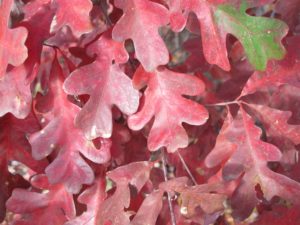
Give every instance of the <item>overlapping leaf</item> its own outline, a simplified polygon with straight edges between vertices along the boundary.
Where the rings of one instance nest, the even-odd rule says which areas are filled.
[[[224,204],[226,200],[232,193],[236,186],[235,182],[217,182],[198,185],[192,186],[188,186],[188,181],[187,177],[180,177],[161,183],[159,186],[161,191],[166,191],[170,193],[178,193],[180,197],[180,211],[183,216],[192,220],[196,218],[197,223],[204,224],[213,224],[218,216],[223,213],[225,208]]]
[[[167,64],[169,60],[168,51],[161,37],[159,36],[158,29],[169,22],[169,15],[167,10],[164,6],[148,0],[116,0],[114,3],[117,7],[122,9],[124,14],[123,15],[114,27],[112,35],[114,39],[121,42],[131,38],[134,44],[136,57],[141,63],[147,71],[151,71],[155,70],[157,66]]]
[[[33,191],[22,189],[15,189],[7,202],[7,208],[11,211],[15,213],[21,217],[14,219],[14,224],[19,225],[32,225],[30,224],[42,225],[63,224],[68,220],[74,218],[76,214],[75,210],[75,206],[73,200],[73,196],[66,190],[64,186],[60,184],[54,185],[50,185],[45,175],[36,175],[31,181],[32,185],[38,190],[45,191],[41,193],[37,191]],[[51,216],[49,219],[49,214]]]
[[[41,60],[42,45],[43,41],[49,37],[50,33],[50,27],[54,14],[47,5],[42,5],[39,9],[32,14],[27,20],[22,22],[22,25],[27,28],[28,32],[28,37],[26,41],[26,45],[28,46],[28,52],[29,56],[26,60],[25,63],[9,71],[0,81],[0,117],[7,113],[11,113],[18,118],[25,118],[29,113],[31,109],[32,93],[31,95],[30,81],[36,76]],[[7,3],[8,1],[4,1]]]
[[[155,225],[156,223],[157,218],[159,215],[161,211],[162,207],[162,202],[163,192],[159,190],[153,192],[148,196],[145,199],[139,209],[137,213],[134,217],[130,224],[133,225],[140,225],[144,224]]]
[[[99,209],[103,203],[106,197],[105,186],[105,179],[102,177],[98,177],[95,181],[91,187],[82,192],[78,198],[78,201],[83,204],[87,205],[87,210],[83,214],[79,216],[74,219],[67,222],[66,225],[83,225],[81,224],[90,225],[97,225],[99,219],[97,215]]]
[[[0,119],[0,182],[1,182],[0,187],[0,208],[2,212],[0,215],[0,221],[2,220],[5,212],[5,202],[8,198],[11,193],[11,189],[23,184],[21,183],[14,183],[14,179],[18,179],[19,182],[21,179],[13,176],[9,173],[8,168],[12,161],[16,161],[23,164],[36,173],[43,172],[43,169],[48,165],[46,160],[41,161],[37,161],[32,158],[30,146],[27,139],[28,135],[38,130],[39,129],[38,124],[33,115],[31,113],[27,118],[23,120],[19,120],[15,118],[11,115],[7,115],[1,118]],[[14,184],[15,186],[10,186]]]
[[[5,163],[7,169],[8,162],[13,160],[18,161],[22,163],[37,172],[43,172],[43,167],[47,165],[46,161],[36,161],[32,158],[30,146],[27,139],[27,136],[35,132],[39,129],[39,125],[34,116],[31,113],[27,118],[23,120],[19,120],[15,118],[11,115],[6,115],[0,119],[0,128],[1,132],[0,135],[1,155],[1,162]]]
[[[110,32],[108,31],[101,36],[98,40],[88,47],[87,52],[92,56],[97,53],[97,59],[91,64],[81,67],[76,70],[65,80],[64,89],[68,94],[75,95],[80,95],[87,94],[91,97],[77,116],[75,122],[78,127],[83,130],[88,139],[93,139],[100,136],[106,138],[110,137],[112,133],[112,107],[115,105],[125,114],[129,115],[134,113],[137,109],[138,105],[138,92],[133,87],[130,79],[122,70],[119,65],[121,63],[125,63],[128,59],[128,55],[122,43],[115,42],[110,37]]]
[[[28,56],[27,47],[26,49],[25,43],[27,36],[28,32],[27,32],[26,28],[22,27],[11,29],[8,28],[10,23],[10,13],[12,9],[14,1],[12,0],[1,1],[0,8],[0,47],[1,45],[0,52],[0,78],[3,78],[7,68],[8,64],[15,66],[19,66],[25,61]]]
[[[68,101],[67,95],[63,91],[62,87],[64,76],[62,69],[55,57],[52,67],[51,75],[50,79],[49,90],[46,96],[39,99],[36,106],[37,110],[42,113],[41,124],[42,122],[43,129],[36,133],[30,136],[30,141],[32,148],[34,158],[39,159],[45,158],[53,152],[57,155],[54,161],[47,167],[45,172],[49,179],[50,183],[64,183],[67,187],[69,191],[76,193],[79,191],[82,184],[92,184],[94,177],[93,171],[80,154],[80,153],[90,160],[96,163],[106,163],[110,158],[110,140],[101,140],[101,148],[97,149],[91,141],[85,139],[84,135],[74,124],[74,119],[80,108]]]
[[[232,204],[235,210],[235,215],[241,218],[247,217],[258,202],[256,195],[255,186],[259,184],[265,196],[268,200],[275,196],[279,196],[294,203],[298,203],[294,196],[299,196],[300,184],[280,174],[274,172],[268,168],[267,163],[271,161],[279,161],[281,157],[281,153],[279,149],[273,145],[260,140],[261,132],[260,128],[256,127],[251,117],[241,107],[237,115],[233,120],[229,113],[227,118],[217,139],[216,145],[206,159],[206,163],[208,167],[213,167],[218,165],[222,165],[223,177],[226,180],[232,180],[243,176],[241,182],[232,199]],[[242,205],[239,202],[244,201]],[[247,199],[246,203],[243,199]]]
[[[0,65],[0,219],[9,224],[22,225],[73,225],[139,225],[143,224],[156,225],[172,224],[171,211],[179,225],[224,223],[249,224],[250,219],[243,221],[257,205],[256,223],[297,224],[300,190],[299,175],[298,151],[300,142],[299,128],[299,74],[300,48],[298,12],[299,1],[267,0],[62,0],[0,0]],[[290,25],[289,35],[283,41],[288,53],[282,61],[269,60],[282,58],[285,51],[281,43],[282,39],[287,33],[287,26],[275,18],[280,18]],[[177,154],[164,154],[165,163],[161,163],[161,151],[152,152],[165,146],[169,153],[173,153],[182,147],[180,158]],[[210,119],[207,111],[199,102],[209,103]],[[283,205],[295,204],[291,208],[279,209],[278,204]],[[267,64],[267,72],[253,72],[253,69],[264,70]],[[180,177],[188,174],[191,179]],[[171,60],[166,46],[170,49]],[[83,184],[85,190],[79,192]],[[228,204],[234,213],[229,212]],[[225,105],[230,112],[226,114]],[[140,96],[141,102],[137,113]],[[239,109],[235,103],[241,104]]]
[[[108,173],[108,177],[116,183],[116,190],[113,195],[104,202],[101,209],[98,213],[100,220],[100,225],[104,225],[106,221],[110,221],[113,224],[120,225],[124,225],[129,224],[129,220],[130,212],[125,212],[123,208],[128,208],[130,203],[130,195],[129,184],[133,185],[136,189],[138,193],[148,180],[150,175],[150,171],[153,165],[152,163],[146,162],[135,162],[118,168]]]
[[[256,70],[265,70],[267,63],[269,59],[282,59],[285,54],[285,49],[281,43],[281,39],[287,34],[288,28],[282,21],[268,18],[260,17],[253,17],[248,15],[244,12],[246,9],[241,7],[240,11],[236,10],[236,8],[230,5],[220,5],[215,13],[216,23],[223,28],[225,32],[234,35],[242,44],[249,61],[253,65]]]
[[[300,87],[300,72],[299,74],[300,68],[300,55],[299,50],[300,36],[295,36],[287,39],[287,44],[288,54],[284,60],[279,62],[273,61],[270,62],[265,72],[261,72],[257,71],[253,73],[253,74],[247,82],[242,91],[241,96],[251,94],[257,91],[267,90],[271,88],[278,87],[284,84],[286,84],[297,87]]]
[[[25,76],[19,76],[25,73],[25,69],[22,67],[16,68],[6,74],[4,78],[0,80],[0,116],[2,116],[10,112],[10,113],[14,114],[17,118],[23,119],[29,114],[30,110],[31,100],[31,96],[30,85],[26,85],[27,81]]]
[[[105,192],[104,182],[103,178],[98,178],[95,182],[93,186],[83,192],[80,196],[80,201],[88,206],[87,212],[82,215],[74,220],[69,222],[68,225],[75,224],[86,224],[90,225],[94,224],[101,225],[111,224],[118,225],[129,225],[131,213],[124,210],[129,207],[130,201],[130,193],[129,184],[135,186],[138,192],[139,192],[149,178],[151,168],[152,164],[148,162],[135,162],[118,168],[108,173],[108,177],[116,183],[116,189],[111,196],[104,200],[105,196],[104,190]]]
[[[66,25],[70,27],[74,35],[78,36],[82,35],[82,34],[90,32],[92,30],[92,26],[90,20],[89,14],[92,9],[92,1],[88,0],[71,0],[73,1],[65,0],[55,0],[55,2],[57,6],[56,19],[56,23],[54,29],[57,30]]]
[[[283,47],[280,42],[287,32],[287,26],[282,22],[278,20],[268,18],[248,16],[245,12],[245,8],[241,6],[243,2],[245,7],[253,7],[271,1],[208,1],[186,0],[177,0],[175,1],[168,1],[171,14],[171,26],[176,31],[182,30],[185,26],[188,13],[191,12],[195,13],[200,24],[204,55],[208,63],[217,65],[226,70],[230,70],[230,64],[227,56],[226,41],[226,37],[228,33],[233,34],[242,43],[250,63],[258,70],[263,70],[266,66],[268,59],[279,59],[283,58],[285,52]],[[241,7],[240,12],[238,7]]]
[[[284,159],[291,162],[295,161],[297,152],[294,146],[300,144],[300,125],[291,124],[288,122],[290,118],[292,113],[288,111],[283,111],[271,108],[263,105],[259,105],[249,104],[252,110],[254,110],[255,114],[260,121],[263,125],[265,129],[268,140],[269,141],[277,146],[288,155],[291,155],[290,159]]]
[[[202,94],[204,90],[204,85],[202,81],[193,76],[174,72],[164,68],[160,68],[152,73],[146,72],[141,66],[135,73],[133,80],[135,86],[140,89],[146,85],[148,86],[145,92],[145,101],[142,106],[141,110],[129,118],[128,124],[131,129],[138,130],[144,127],[152,118],[154,115],[155,119],[149,134],[148,141],[148,146],[151,151],[153,151],[165,146],[169,152],[173,152],[188,145],[188,136],[182,125],[183,122],[193,125],[201,125],[205,123],[208,117],[208,114],[205,108],[201,105],[191,100],[182,97],[182,95],[186,95],[193,96]]]

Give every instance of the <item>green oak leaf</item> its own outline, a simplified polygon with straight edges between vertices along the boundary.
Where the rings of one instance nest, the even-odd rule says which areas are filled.
[[[219,6],[215,12],[215,18],[218,26],[226,32],[232,34],[240,41],[244,48],[246,54],[250,63],[254,66],[256,70],[261,70],[261,71],[266,69],[267,61],[270,59],[275,59],[279,60],[283,58],[285,54],[285,50],[281,42],[282,38],[287,34],[288,30],[288,26],[282,21],[276,19],[263,17],[256,17],[248,15],[245,11],[246,8],[245,5],[240,8],[240,10],[236,9],[233,5],[224,4]]]

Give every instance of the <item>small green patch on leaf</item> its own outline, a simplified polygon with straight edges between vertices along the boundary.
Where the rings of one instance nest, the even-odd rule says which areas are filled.
[[[215,13],[215,17],[218,25],[227,32],[235,36],[242,44],[249,61],[255,68],[257,70],[266,70],[267,61],[270,59],[276,59],[278,60],[283,58],[285,54],[285,50],[281,42],[282,38],[286,35],[288,30],[288,26],[283,22],[279,20],[271,18],[260,17],[256,17],[248,15],[245,11],[245,7],[241,7],[241,10],[237,10],[233,5],[224,4],[219,6]]]

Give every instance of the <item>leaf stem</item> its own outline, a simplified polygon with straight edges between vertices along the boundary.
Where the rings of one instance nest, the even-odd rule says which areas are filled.
[[[171,196],[169,192],[167,192],[168,203],[170,211],[171,223],[172,225],[176,225],[176,221],[173,207],[171,200]],[[168,181],[167,169],[166,158],[166,154],[164,149],[162,149],[162,165],[164,177],[165,182],[166,181]]]

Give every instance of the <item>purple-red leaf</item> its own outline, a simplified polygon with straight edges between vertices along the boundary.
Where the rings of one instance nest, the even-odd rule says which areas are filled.
[[[45,225],[62,224],[68,220],[74,218],[76,214],[75,207],[72,194],[66,191],[65,187],[59,184],[57,185],[51,185],[49,184],[45,175],[37,175],[31,180],[32,185],[41,190],[42,192],[31,191],[23,189],[15,189],[6,204],[8,209],[13,212],[20,215],[22,217],[15,219],[13,224],[20,225],[29,225],[33,224],[40,225]],[[49,219],[49,214],[51,216]]]
[[[124,209],[129,207],[130,201],[130,193],[129,184],[134,185],[138,191],[143,187],[149,178],[151,167],[152,169],[152,164],[148,162],[136,162],[119,167],[108,174],[108,177],[113,180],[116,184],[116,189],[112,196],[111,196],[105,200],[99,209],[97,214],[97,218],[99,218],[98,225],[105,225],[109,222],[114,225],[128,225],[130,221],[129,218],[132,213],[124,211]]]
[[[134,44],[136,57],[141,63],[147,71],[153,71],[160,65],[164,65],[168,63],[169,59],[168,51],[163,41],[158,32],[159,28],[165,25],[169,22],[169,17],[168,10],[163,6],[154,2],[147,0],[115,0],[115,6],[123,10],[123,15],[114,27],[112,34],[114,40],[121,42],[131,38]]]
[[[88,47],[87,51],[92,57],[95,53],[97,56],[96,60],[91,64],[81,67],[76,70],[65,80],[64,89],[68,94],[75,95],[80,95],[87,94],[91,96],[77,116],[75,122],[78,127],[83,130],[88,139],[93,139],[99,137],[109,138],[112,133],[112,107],[115,105],[125,114],[129,115],[134,113],[137,109],[138,105],[138,92],[133,87],[130,79],[122,70],[119,65],[121,63],[125,63],[128,59],[128,55],[122,43],[115,42],[110,37],[110,32],[105,32],[98,40]]]
[[[230,65],[229,61],[227,57],[226,40],[226,32],[219,28],[215,22],[214,15],[214,11],[216,10],[216,6],[213,1],[182,0],[169,1],[170,12],[172,12],[171,17],[171,26],[176,32],[181,31],[185,27],[188,14],[191,12],[195,13],[198,21],[201,28],[201,35],[204,55],[208,63],[215,64],[219,66],[225,70],[230,70]]]
[[[68,99],[62,88],[64,78],[64,74],[56,58],[55,58],[53,63],[50,77],[49,90],[46,96],[38,99],[36,107],[42,114],[41,122],[43,129],[36,133],[30,136],[30,142],[32,146],[33,156],[37,159],[45,158],[53,152],[55,152],[56,156],[55,160],[47,167],[45,172],[49,179],[50,183],[64,183],[67,187],[69,191],[76,193],[80,190],[82,184],[92,184],[94,177],[93,171],[80,154],[80,153],[90,160],[96,163],[106,163],[110,158],[110,140],[101,139],[101,148],[97,149],[94,145],[93,142],[86,139],[80,129],[76,128],[74,124],[74,119],[80,109],[79,107],[71,103]],[[49,111],[43,112],[46,108],[45,106],[50,107]]]
[[[258,202],[256,195],[255,186],[259,184],[265,196],[268,200],[275,196],[279,196],[294,203],[298,203],[294,196],[299,196],[300,184],[283,175],[274,172],[268,168],[267,163],[271,161],[279,161],[282,155],[278,148],[273,145],[260,140],[261,132],[260,128],[256,127],[251,117],[241,107],[237,115],[233,120],[229,112],[227,118],[220,132],[215,146],[206,159],[206,166],[213,167],[222,164],[223,179],[228,180],[238,179],[242,175],[241,183],[236,191],[232,201],[233,207],[236,211],[235,215],[246,218]],[[240,202],[245,198],[248,200],[241,206]]]
[[[39,129],[38,124],[33,115],[31,113],[26,119],[19,120],[9,114],[1,118],[0,119],[0,207],[1,211],[0,216],[0,222],[3,219],[5,211],[5,202],[10,195],[13,188],[17,187],[21,187],[23,184],[18,176],[13,176],[9,171],[9,167],[11,167],[12,161],[16,161],[28,167],[33,173],[37,173],[42,172],[47,165],[47,161],[36,161],[32,158],[30,146],[27,139],[28,135]],[[28,170],[28,175],[30,174]]]
[[[300,55],[298,50],[300,47],[300,35],[287,39],[287,45],[288,53],[284,60],[280,61],[270,61],[265,72],[260,72],[258,71],[254,72],[247,82],[242,91],[241,96],[248,95],[258,91],[266,90],[286,84],[300,88]]]

